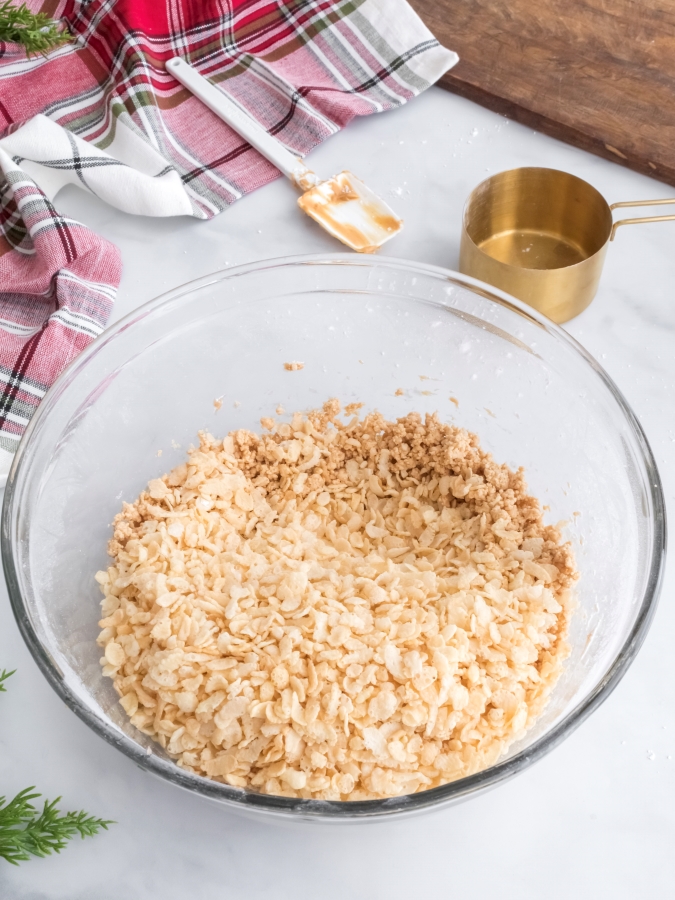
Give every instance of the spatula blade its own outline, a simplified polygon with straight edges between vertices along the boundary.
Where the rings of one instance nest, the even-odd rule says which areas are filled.
[[[303,211],[318,222],[326,231],[357,252],[372,253],[402,230],[403,223],[383,200],[354,175],[345,171],[311,188],[300,197],[298,203]]]

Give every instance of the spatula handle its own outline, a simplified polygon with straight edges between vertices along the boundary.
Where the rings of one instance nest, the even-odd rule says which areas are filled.
[[[290,152],[226,95],[200,74],[188,63],[179,56],[169,60],[166,64],[167,71],[204,103],[210,109],[284,174],[298,185],[309,170],[299,158]]]

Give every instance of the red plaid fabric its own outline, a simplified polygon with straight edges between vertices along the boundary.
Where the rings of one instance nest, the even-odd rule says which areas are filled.
[[[26,425],[49,386],[68,363],[102,331],[109,316],[121,273],[121,261],[118,249],[78,223],[61,216],[37,185],[6,157],[3,162],[6,182],[5,227],[13,234],[14,250],[0,258],[0,385],[0,443],[6,453],[13,453]]]
[[[290,149],[302,157],[354,117],[395,108],[424,90],[456,61],[456,56],[439,45],[404,0],[43,0],[29,0],[28,5],[63,19],[76,40],[45,57],[27,59],[20,46],[0,42],[0,140],[0,166],[5,174],[0,193],[0,475],[38,402],[63,367],[105,326],[120,276],[120,258],[114,247],[56,212],[50,200],[63,183],[75,183],[127,211],[153,215],[191,214],[202,219],[214,216],[244,194],[273,180],[280,173],[166,72],[165,61],[179,54],[234,98]]]

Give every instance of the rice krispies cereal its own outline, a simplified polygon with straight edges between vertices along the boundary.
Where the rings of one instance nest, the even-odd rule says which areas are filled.
[[[527,493],[523,475],[495,462],[470,432],[414,413],[391,423],[375,412],[359,419],[357,403],[345,409],[351,420],[342,422],[337,400],[283,425],[264,418],[262,435],[239,429],[221,441],[204,432],[184,464],[155,481],[117,516],[109,549],[114,564],[96,576],[103,592],[100,644],[104,649],[103,673],[112,678],[131,723],[160,743],[182,768],[206,777],[270,794],[336,800],[381,799],[431,788],[491,766],[538,716],[569,652],[565,642],[576,570],[571,550],[554,527],[544,525],[538,502]]]

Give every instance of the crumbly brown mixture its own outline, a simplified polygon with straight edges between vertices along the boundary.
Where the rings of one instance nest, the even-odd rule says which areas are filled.
[[[575,569],[571,551],[554,528],[543,525],[538,502],[527,494],[522,471],[513,472],[482,451],[474,434],[413,413],[392,423],[375,413],[341,422],[337,400],[317,411],[293,417],[292,424],[263,423],[270,433],[235,432],[220,441],[205,433],[185,464],[154,482],[117,516],[109,551],[114,565],[96,576],[105,595],[99,644],[104,647],[103,673],[111,677],[133,724],[160,742],[182,767],[210,778],[272,794],[346,800],[388,797],[427,789],[491,766],[539,713],[561,670]]]

